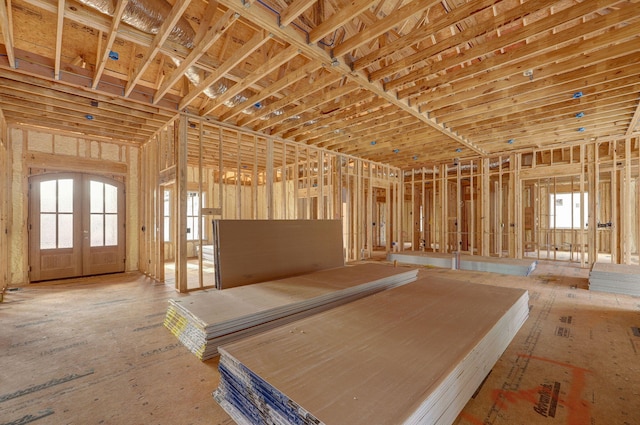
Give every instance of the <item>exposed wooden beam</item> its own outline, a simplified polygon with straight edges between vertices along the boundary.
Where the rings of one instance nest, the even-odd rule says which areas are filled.
[[[603,7],[616,3],[617,0],[595,1],[580,3],[559,12],[548,17],[523,26],[519,29],[508,34],[477,45],[461,54],[441,61],[428,67],[424,67],[384,84],[386,89],[394,89],[415,81],[420,80],[441,71],[471,60],[494,52],[500,49],[525,40],[530,37],[552,30],[558,26],[574,20],[580,19]],[[403,60],[403,68],[414,63],[415,59],[422,60],[424,59],[420,52]],[[378,78],[388,75],[390,70],[398,71],[394,65],[381,72],[375,72]]]
[[[239,94],[244,90],[248,88],[278,67],[292,59],[300,53],[297,47],[293,46],[290,46],[276,55],[272,58],[257,68],[250,74],[230,88],[227,91],[200,110],[200,115],[206,115],[210,113],[223,103]]]
[[[469,140],[452,131],[448,128],[432,119],[405,101],[397,99],[394,93],[386,92],[381,84],[369,81],[367,77],[361,73],[352,71],[350,67],[338,61],[333,61],[327,52],[315,45],[309,45],[306,40],[294,28],[288,27],[280,28],[272,15],[262,8],[252,7],[246,9],[233,0],[220,0],[220,3],[242,14],[256,24],[294,45],[306,56],[312,59],[318,60],[327,65],[327,69],[340,75],[345,75],[373,93],[384,98],[392,104],[408,112],[420,120],[441,133],[471,149],[479,154],[484,155],[484,151]]]
[[[112,21],[110,17],[92,9],[84,7],[79,7],[71,0],[67,0],[65,12],[65,18],[69,20],[94,29],[100,32],[108,33],[112,23]],[[150,46],[153,40],[153,35],[146,33],[127,25],[118,27],[118,39],[134,43],[143,46]],[[183,58],[187,57],[191,51],[188,48],[170,40],[169,40],[161,47],[160,51],[166,54]],[[56,3],[49,0],[24,0],[24,2],[54,14],[58,11]],[[218,65],[217,61],[207,55],[203,55],[198,61],[197,66],[208,71],[213,71]],[[101,50],[96,53],[98,61],[102,52]]]
[[[118,0],[107,38],[100,62],[97,64],[92,85],[93,90],[97,87],[99,83],[107,61],[114,41],[117,35],[117,29],[120,23],[121,19],[129,0]]]
[[[197,44],[191,52],[172,74],[168,79],[167,77],[156,94],[154,99],[154,103],[160,101],[174,84],[183,76],[187,69],[195,64],[201,56],[203,56],[207,51],[232,25],[241,15],[229,8],[224,14],[214,25],[203,23],[206,30],[201,42]]]
[[[498,77],[498,80],[484,81],[475,78],[453,83],[445,87],[439,87],[436,94],[432,92],[417,96],[412,100],[420,103],[429,101],[429,108],[434,111],[460,102],[469,105],[482,103],[520,94],[524,91],[529,94],[535,91],[556,94],[557,90],[553,91],[553,87],[572,81],[576,81],[600,74],[607,74],[613,71],[631,66],[638,62],[638,52],[632,52],[618,58],[616,52],[625,46],[631,47],[628,41],[608,49],[599,50],[588,56],[581,55],[573,58],[569,61],[554,62],[546,65],[540,64],[534,71],[535,78],[531,79],[524,76],[517,78],[518,70],[514,70],[511,78]],[[636,44],[636,48],[640,51],[640,45]],[[573,72],[579,68],[580,72]],[[461,88],[466,86],[466,90]]]
[[[54,71],[54,79],[59,80],[60,78],[60,72],[61,52],[62,48],[63,26],[64,20],[65,0],[58,0],[57,22],[56,27],[56,43],[55,48]]]
[[[201,81],[199,85],[182,98],[179,104],[179,109],[185,108],[198,96],[202,93],[210,86],[214,84],[260,47],[269,41],[269,38],[264,30],[260,30],[255,33],[251,39],[244,44],[241,48],[236,50],[217,70]]]
[[[289,25],[292,21],[302,14],[309,8],[315,4],[317,0],[295,0],[282,12],[280,19],[280,25],[285,26]]]
[[[640,121],[640,100],[628,127],[626,133],[627,137],[633,134]]]
[[[411,116],[389,104],[386,100],[372,94],[370,94],[371,99],[362,99],[363,101],[370,100],[366,103],[362,103],[346,110],[342,109],[338,109],[329,112],[317,118],[315,123],[297,127],[283,134],[283,137],[287,139],[294,139],[299,142],[321,146],[316,140],[321,137],[324,139],[323,129],[326,128],[328,133],[332,131],[331,125],[335,124],[339,125],[344,119],[351,119],[353,126],[357,127],[363,120],[373,121],[380,116],[392,116],[394,112],[404,117],[411,119],[416,122]],[[390,113],[389,109],[394,110]]]
[[[351,84],[344,85],[344,86],[316,91],[317,95],[312,95],[310,100],[286,111],[285,113],[277,117],[266,125],[270,127],[292,117],[297,116],[309,110],[320,106],[337,98],[340,98],[360,89],[359,87]],[[293,127],[298,127],[301,122],[293,122],[286,126],[281,126],[273,131],[272,134],[279,134]],[[261,129],[262,124],[256,128]]]
[[[11,68],[15,68],[16,66],[14,50],[12,17],[11,12],[11,0],[0,0],[0,29],[3,35],[4,43],[7,54],[8,61]]]
[[[129,80],[125,88],[125,96],[128,96],[153,60],[171,33],[178,21],[182,16],[184,12],[192,0],[177,0],[173,6],[169,14],[165,19],[149,47],[145,53],[138,67]]]
[[[303,90],[299,90],[280,100],[270,104],[253,114],[245,117],[238,122],[239,125],[246,126],[273,113],[274,112],[283,108],[288,105],[297,103],[298,102],[309,94],[307,86]],[[331,73],[326,73],[315,79],[313,84],[314,90],[322,89],[336,82],[337,80],[336,75]],[[254,127],[254,130],[263,129],[269,127],[271,122],[275,123],[274,119],[270,119],[265,121],[260,125]]]
[[[376,23],[357,33],[357,35],[353,36],[337,46],[333,50],[333,55],[337,57],[341,56],[354,49],[387,32],[412,16],[419,13],[435,4],[440,2],[440,0],[435,1],[413,0],[383,19],[378,20]]]
[[[346,22],[348,22],[353,19],[364,11],[376,4],[376,1],[366,0],[352,0],[349,4],[339,9],[337,12],[310,31],[309,36],[309,42],[316,43],[325,36],[340,27],[344,26]]]
[[[317,61],[310,61],[309,63],[293,71],[288,73],[283,77],[268,86],[248,99],[247,103],[251,105],[261,102],[302,79],[309,76],[311,72],[317,69],[321,66]],[[229,111],[223,114],[220,118],[221,121],[226,121],[234,117],[240,113],[245,109],[245,105],[237,105]],[[262,111],[255,114],[256,115],[263,116]]]
[[[358,70],[362,69],[374,62],[392,54],[414,45],[421,41],[429,38],[434,34],[461,21],[474,12],[491,6],[496,1],[492,0],[482,0],[469,3],[454,10],[435,22],[431,22],[416,29],[408,34],[357,59],[353,65],[353,69]],[[519,5],[520,8],[525,5]]]

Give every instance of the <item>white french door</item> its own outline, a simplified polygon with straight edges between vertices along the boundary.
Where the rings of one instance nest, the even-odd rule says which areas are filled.
[[[35,176],[30,179],[29,249],[30,281],[37,281],[120,272],[124,271],[125,236],[124,219],[124,186],[122,182],[98,176],[75,173],[58,173]]]

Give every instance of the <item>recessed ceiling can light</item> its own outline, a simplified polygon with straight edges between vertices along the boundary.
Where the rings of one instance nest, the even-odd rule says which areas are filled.
[[[456,152],[458,153],[462,152],[462,148],[456,148]]]
[[[93,120],[94,118],[94,116],[90,114],[86,114],[88,115],[85,115],[85,118],[88,120]]]
[[[506,142],[509,144],[513,144],[515,141],[514,139],[510,139]]]
[[[573,94],[573,98],[576,99],[581,98],[583,95],[582,91],[579,91]]]
[[[584,112],[580,112],[575,115],[577,118],[581,118],[585,116],[585,113]]]
[[[576,131],[580,132],[584,132],[586,129],[585,127],[581,127]]]

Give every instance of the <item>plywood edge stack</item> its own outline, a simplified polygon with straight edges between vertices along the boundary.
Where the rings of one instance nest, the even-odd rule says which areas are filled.
[[[589,275],[589,289],[597,291],[636,296],[640,296],[640,266],[634,265],[616,264],[596,262],[593,265]]]
[[[219,348],[221,381],[213,396],[238,424],[267,423],[290,424],[298,423],[329,424],[451,424],[490,371],[528,317],[528,294],[525,290],[473,284],[445,279],[433,280],[421,279],[415,282],[380,293]]]
[[[390,253],[386,256],[388,261],[397,261],[401,263],[446,268],[455,268],[464,270],[489,272],[520,276],[528,276],[534,271],[537,266],[537,261],[524,259],[498,258],[480,256],[462,255],[458,255],[455,253],[436,253],[414,252],[410,252]]]
[[[361,298],[383,290],[406,284],[417,279],[417,269],[396,268],[380,264],[362,264],[320,271],[299,276],[251,285],[242,286],[219,291],[214,290],[192,294],[183,298],[170,300],[164,322],[165,326],[192,352],[202,361],[216,356],[218,345],[228,343]]]

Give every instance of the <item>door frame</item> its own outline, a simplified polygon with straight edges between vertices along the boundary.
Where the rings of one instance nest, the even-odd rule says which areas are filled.
[[[28,265],[29,281],[34,282],[49,280],[86,276],[109,273],[125,272],[126,246],[126,239],[125,216],[126,212],[125,197],[125,185],[123,181],[101,175],[78,172],[66,172],[62,171],[33,175],[29,177],[28,214]],[[73,248],[68,248],[44,250],[40,249],[40,183],[49,180],[57,180],[67,178],[72,179],[74,183],[73,204],[73,212],[80,215],[73,218]],[[117,187],[118,245],[91,247],[90,238],[91,215],[90,206],[90,181],[96,181]],[[69,267],[57,269],[50,272],[42,269],[42,251],[49,251],[50,256],[61,255],[67,255]],[[93,264],[95,259],[112,257],[116,255],[112,265]]]

